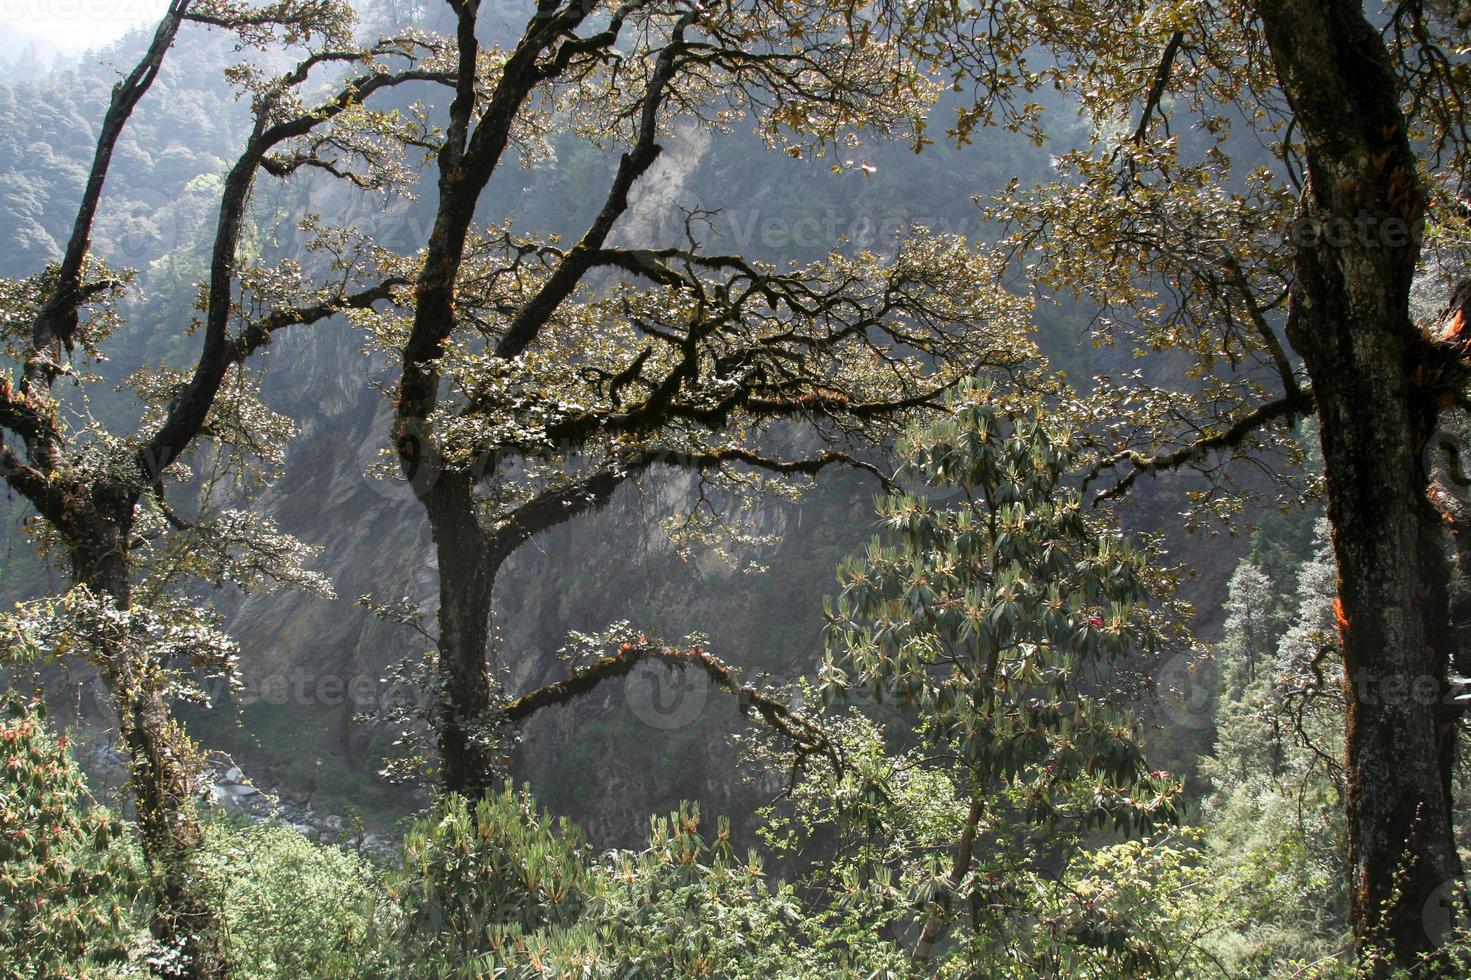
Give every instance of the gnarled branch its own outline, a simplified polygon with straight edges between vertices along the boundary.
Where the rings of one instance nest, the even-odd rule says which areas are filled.
[[[1132,467],[1114,486],[1097,494],[1094,505],[1123,496],[1141,474],[1169,471],[1204,459],[1214,452],[1237,449],[1251,435],[1274,421],[1290,421],[1317,411],[1309,389],[1299,391],[1258,406],[1240,417],[1224,429],[1205,435],[1174,451],[1151,455],[1132,450],[1125,450],[1104,458],[1093,466],[1083,481],[1084,491],[1105,470],[1127,463]]]
[[[657,662],[680,670],[693,669],[702,671],[719,687],[736,696],[741,713],[749,718],[754,713],[779,734],[791,742],[798,756],[793,771],[811,757],[820,755],[828,760],[838,775],[846,770],[841,750],[815,722],[761,691],[741,683],[734,669],[697,646],[681,649],[658,644],[645,637],[639,637],[637,641],[624,643],[616,653],[574,671],[571,677],[535,690],[509,703],[503,710],[513,723],[521,724],[543,709],[566,704],[593,691],[603,682],[624,677],[643,662]]]
[[[158,26],[146,52],[129,74],[115,86],[100,128],[89,176],[58,273],[54,291],[44,300],[33,325],[32,352],[25,365],[25,388],[33,393],[53,383],[60,362],[59,347],[70,349],[77,324],[77,311],[90,295],[82,286],[80,275],[90,247],[92,229],[115,147],[131,114],[154,82],[190,4],[190,0],[173,0]]]

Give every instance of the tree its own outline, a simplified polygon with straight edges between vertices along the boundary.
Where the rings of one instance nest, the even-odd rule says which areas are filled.
[[[896,258],[840,251],[804,268],[779,269],[700,248],[707,213],[687,214],[685,244],[673,247],[618,246],[617,226],[661,151],[660,140],[678,120],[720,127],[751,113],[767,142],[794,155],[823,152],[857,129],[923,144],[924,121],[935,87],[911,59],[923,25],[907,22],[897,6],[859,31],[857,6],[844,1],[789,4],[634,0],[607,8],[546,0],[510,49],[481,50],[477,2],[451,2],[457,28],[451,60],[456,92],[439,150],[436,218],[423,254],[414,259],[413,317],[361,316],[400,361],[393,440],[402,468],[429,516],[438,561],[437,660],[442,692],[437,731],[441,783],[473,798],[498,779],[501,707],[487,658],[497,572],[518,547],[546,529],[606,504],[621,485],[661,466],[681,467],[728,493],[747,491],[763,479],[800,478],[838,464],[876,471],[860,452],[896,429],[906,413],[931,405],[960,378],[983,370],[1020,371],[1033,353],[1024,335],[1024,304],[1000,287],[999,268],[980,261],[964,242],[913,232]],[[566,118],[583,139],[622,150],[586,228],[571,247],[497,226],[472,234],[477,202],[511,146],[533,154],[555,120]],[[695,511],[685,531],[720,523],[713,507]],[[778,438],[799,447],[794,457],[771,451]]]
[[[1201,804],[1201,821],[1209,832],[1203,865],[1209,877],[1223,884],[1221,905],[1230,907],[1239,922],[1217,944],[1235,974],[1280,972],[1287,962],[1339,959],[1351,947],[1348,918],[1342,734],[1343,704],[1333,620],[1334,577],[1326,520],[1320,520],[1317,538],[1297,550],[1295,561],[1270,578],[1250,562],[1242,562],[1232,580],[1231,608],[1219,650],[1224,681],[1215,712],[1216,746],[1201,762],[1201,775],[1209,790]],[[1271,606],[1269,596],[1295,592],[1297,614],[1289,621],[1259,614]]]
[[[948,492],[947,502],[894,493],[881,499],[879,513],[895,544],[873,543],[865,557],[848,561],[839,572],[842,589],[830,613],[830,644],[822,682],[836,696],[856,688],[915,712],[923,735],[922,757],[950,760],[950,775],[969,807],[947,866],[917,886],[924,922],[911,954],[918,963],[928,959],[958,908],[988,904],[987,884],[974,869],[979,839],[989,828],[1002,835],[1008,817],[994,794],[1006,793],[1026,823],[1135,831],[1172,818],[1175,784],[1166,774],[1148,771],[1131,725],[1115,714],[1098,691],[1111,667],[1133,651],[1153,651],[1165,632],[1164,609],[1151,607],[1164,583],[1149,568],[1149,556],[1086,515],[1080,494],[1067,482],[1078,474],[1080,446],[1072,432],[1003,405],[991,388],[968,383],[956,391],[941,422],[914,430],[903,440],[900,478]]]
[[[1064,4],[982,5],[978,20],[998,26],[981,41],[1004,55],[1022,54],[1021,37],[1049,51],[1056,65],[1034,71],[1012,56],[991,76],[1014,93],[1052,82],[1077,99],[1094,124],[1091,145],[1060,158],[1057,184],[1007,193],[995,212],[1014,221],[1009,247],[1025,255],[1039,284],[1084,294],[1100,303],[1096,341],[1131,340],[1138,351],[1179,350],[1191,355],[1193,383],[1170,390],[1130,378],[1099,381],[1095,393],[1122,421],[1098,436],[1105,453],[1097,472],[1124,471],[1105,498],[1123,493],[1142,475],[1191,466],[1214,479],[1193,497],[1194,509],[1228,517],[1238,507],[1226,461],[1280,459],[1297,419],[1316,413],[1323,452],[1325,496],[1333,529],[1346,674],[1349,840],[1353,921],[1360,954],[1380,972],[1414,965],[1435,946],[1422,924],[1422,909],[1442,885],[1462,875],[1452,836],[1450,781],[1461,709],[1447,695],[1454,654],[1445,523],[1431,500],[1426,449],[1442,412],[1465,405],[1464,290],[1430,324],[1416,324],[1410,289],[1424,259],[1430,275],[1464,268],[1468,116],[1467,18],[1453,4],[1415,1],[1394,5],[1377,25],[1350,0],[1262,0],[1228,4],[1117,5],[1085,24]],[[1441,694],[1408,702],[1392,693],[1423,679]],[[1435,251],[1424,250],[1427,211]]]
[[[9,625],[57,652],[84,651],[95,665],[117,710],[145,859],[157,881],[156,933],[176,958],[168,969],[190,975],[210,975],[222,969],[210,910],[193,885],[190,866],[202,836],[193,808],[192,745],[172,717],[170,705],[190,667],[229,672],[233,648],[185,599],[181,579],[262,589],[279,584],[323,590],[325,582],[299,567],[309,552],[258,517],[229,507],[233,495],[279,461],[279,444],[291,425],[260,406],[243,362],[283,328],[320,322],[347,308],[366,307],[387,297],[395,284],[327,228],[316,238],[327,271],[318,283],[289,261],[273,265],[244,259],[239,251],[256,177],[322,172],[368,187],[393,187],[402,146],[423,140],[415,117],[373,112],[362,103],[376,92],[441,76],[416,64],[430,49],[412,35],[359,46],[347,4],[284,0],[259,7],[228,0],[173,0],[139,63],[114,89],[97,136],[93,160],[62,261],[30,278],[5,284],[0,337],[18,376],[0,378],[0,431],[16,441],[0,442],[0,474],[35,509],[77,586],[61,603],[36,605]],[[252,107],[252,126],[223,182],[208,272],[196,324],[204,336],[191,372],[144,371],[130,383],[145,408],[139,427],[123,436],[108,432],[91,416],[86,399],[57,389],[63,380],[85,386],[87,364],[101,356],[118,319],[110,304],[130,282],[91,253],[91,238],[117,139],[162,69],[164,58],[185,21],[232,31],[242,48],[298,50],[302,59],[279,75],[246,61],[229,74]],[[188,454],[209,445],[218,478],[193,482],[187,472]],[[195,515],[184,517],[167,500],[167,486],[193,483]],[[353,73],[321,101],[311,87],[323,72],[348,67]]]
[[[1272,582],[1258,566],[1244,561],[1238,567],[1228,584],[1228,596],[1225,604],[1226,620],[1224,626],[1223,651],[1229,659],[1230,674],[1224,679],[1232,695],[1239,696],[1241,691],[1255,682],[1259,669],[1267,669],[1264,662],[1271,658],[1278,625],[1273,616]]]

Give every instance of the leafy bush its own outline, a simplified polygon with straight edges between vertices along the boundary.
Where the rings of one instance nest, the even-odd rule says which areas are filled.
[[[741,860],[730,845],[728,821],[718,820],[712,840],[701,836],[699,807],[683,803],[677,811],[651,820],[649,846],[640,852],[614,852],[594,870],[594,891],[587,919],[598,936],[601,955],[599,976],[761,978],[800,977],[833,972],[819,968],[811,949],[799,941],[802,909],[790,886],[765,882],[761,862],[753,852]]]
[[[0,977],[17,980],[108,975],[127,963],[131,951],[147,945],[143,902],[135,898],[143,888],[139,856],[123,835],[121,822],[107,810],[89,805],[84,780],[66,748],[66,739],[52,736],[41,704],[8,692],[0,696]]]
[[[800,907],[789,886],[768,886],[754,854],[738,860],[729,843],[729,823],[718,821],[713,840],[701,836],[699,809],[686,803],[669,816],[652,818],[648,848],[635,852],[613,852],[593,861],[578,829],[540,811],[527,792],[508,787],[473,804],[451,795],[407,834],[403,877],[397,889],[405,914],[395,946],[400,976],[633,978],[675,976],[737,978],[802,977],[818,972],[799,942]]]
[[[509,786],[474,803],[453,793],[410,829],[404,841],[404,874],[396,892],[405,914],[398,948],[414,956],[427,974],[434,962],[442,972],[475,974],[476,969],[490,970],[499,952],[513,946],[527,935],[571,925],[581,912],[587,871],[585,842],[580,831],[565,819],[555,820],[538,809],[528,792]]]
[[[233,976],[255,980],[325,976],[341,978],[383,975],[380,938],[393,931],[396,914],[375,868],[363,858],[338,847],[315,844],[293,829],[275,826],[241,826],[217,821],[209,825],[200,871],[225,930],[225,950]]]

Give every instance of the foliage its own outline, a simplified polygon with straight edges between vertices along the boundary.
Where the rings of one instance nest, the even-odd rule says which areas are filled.
[[[1021,818],[1021,793],[999,786],[985,796],[977,847],[964,894],[943,895],[961,928],[923,966],[914,962],[910,947],[927,911],[914,900],[931,880],[930,856],[946,852],[966,830],[966,799],[952,775],[929,764],[923,747],[894,752],[884,729],[855,711],[833,724],[850,769],[840,778],[815,770],[797,785],[789,804],[769,809],[760,832],[777,857],[806,860],[798,894],[804,894],[803,929],[815,954],[852,976],[1036,977],[1215,976],[1206,942],[1229,911],[1212,902],[1214,883],[1202,860],[1199,831],[1163,831],[1138,840],[1108,845],[1067,829],[1030,832]]]
[[[587,876],[586,847],[579,831],[564,819],[557,821],[540,811],[528,793],[510,786],[473,803],[453,793],[407,832],[404,844],[405,881],[396,886],[404,911],[403,944],[415,954],[413,959],[444,964],[470,964],[529,934],[565,927],[576,920],[582,909]]]
[[[1154,650],[1168,630],[1168,579],[1150,568],[1150,555],[1087,516],[1069,480],[1077,470],[1081,447],[1066,427],[1004,400],[987,384],[964,384],[949,399],[941,422],[911,430],[902,442],[901,480],[947,492],[943,499],[895,493],[880,499],[879,514],[895,544],[872,543],[865,557],[847,560],[838,572],[843,589],[829,610],[829,644],[821,678],[825,694],[839,699],[855,690],[913,713],[919,745],[895,759],[880,751],[878,731],[858,732],[865,749],[823,794],[832,800],[829,819],[849,848],[847,859],[819,876],[842,882],[845,890],[877,889],[890,921],[903,908],[923,926],[913,956],[923,961],[951,919],[969,909],[969,931],[956,942],[957,969],[983,970],[1013,928],[1025,931],[1025,882],[1044,878],[1046,864],[1080,846],[1087,830],[1141,831],[1174,820],[1178,785],[1168,774],[1148,770],[1133,726],[1113,712],[1104,693],[1112,670],[1130,653]]]
[[[210,822],[197,870],[212,903],[220,910],[226,959],[233,974],[255,980],[286,980],[308,976],[367,977],[383,975],[381,938],[397,929],[398,915],[385,890],[380,872],[361,856],[330,845],[315,844],[293,829],[279,826],[237,825],[223,821]]]
[[[835,697],[859,687],[878,700],[898,701],[918,715],[931,742],[953,752],[979,792],[992,782],[1024,788],[1028,819],[1048,824],[1071,818],[1086,827],[1109,825],[1127,832],[1171,816],[1169,777],[1148,771],[1130,725],[1112,714],[1105,698],[1089,691],[1107,678],[1104,670],[1132,652],[1154,653],[1166,632],[1165,610],[1150,603],[1164,579],[1149,570],[1149,555],[1089,517],[1067,479],[1077,471],[1080,447],[1071,432],[1044,418],[1008,410],[987,385],[965,385],[950,399],[945,420],[907,435],[899,477],[950,492],[944,503],[902,493],[880,498],[879,514],[895,545],[872,544],[866,556],[846,561],[838,573],[843,588],[833,606],[823,684]],[[1079,810],[1070,796],[1075,783],[1090,787],[1089,802]]]
[[[722,817],[711,835],[702,835],[699,807],[682,803],[677,811],[651,818],[648,848],[635,853],[619,852],[608,855],[595,867],[598,886],[585,921],[598,932],[604,974],[614,976],[791,977],[809,975],[821,968],[819,960],[801,947],[800,905],[789,886],[765,882],[761,860],[752,852],[741,858],[732,847],[729,822]]]
[[[188,372],[186,319],[150,310],[133,274],[87,254],[69,284],[57,263],[71,219],[51,201],[82,193],[95,119],[114,79],[81,70],[60,98],[0,90],[0,198],[13,242],[0,280],[0,342],[21,383],[0,377],[5,478],[49,523],[34,540],[79,570],[121,555],[122,571],[4,616],[5,634],[60,656],[81,650],[105,668],[123,715],[162,717],[152,758],[188,759],[164,699],[200,697],[196,673],[233,674],[238,651],[203,589],[332,591],[308,548],[245,504],[283,469],[296,422],[268,407],[261,376],[244,365],[279,330],[350,312],[374,350],[403,360],[393,449],[422,470],[444,593],[474,591],[431,635],[413,603],[366,603],[442,648],[390,676],[425,697],[383,708],[418,772],[435,764],[426,735],[448,717],[497,780],[515,736],[486,704],[460,704],[448,678],[480,678],[495,572],[529,537],[608,501],[622,483],[670,466],[693,473],[695,491],[663,529],[683,554],[772,541],[728,521],[731,500],[796,492],[829,464],[886,476],[871,456],[954,389],[941,421],[900,438],[905,486],[879,503],[888,540],[843,565],[820,686],[834,700],[872,700],[872,711],[830,717],[842,766],[797,766],[790,800],[766,814],[767,847],[803,874],[789,883],[735,853],[726,822],[704,835],[694,806],[653,820],[647,848],[596,855],[573,825],[542,812],[528,789],[443,799],[407,836],[404,869],[386,885],[366,862],[286,830],[213,825],[184,868],[218,911],[225,956],[239,975],[1141,976],[1327,975],[1347,969],[1342,690],[1326,535],[1310,557],[1260,543],[1230,581],[1215,729],[1198,827],[1174,832],[1179,784],[1150,767],[1120,700],[1141,660],[1180,635],[1174,576],[1082,503],[1097,477],[1193,466],[1227,493],[1193,490],[1187,530],[1244,506],[1217,456],[1303,459],[1293,424],[1310,400],[1302,368],[1278,338],[1292,294],[1303,143],[1251,3],[1097,6],[1049,2],[857,6],[839,1],[546,5],[510,46],[487,39],[474,4],[455,4],[456,41],[413,32],[362,45],[347,3],[197,0],[190,29],[221,28],[242,59],[224,73],[255,129],[235,167],[214,129],[134,168],[181,187],[179,201],[148,215],[136,178],[113,179],[93,238],[109,254],[169,217],[185,238],[147,273],[197,298],[204,353]],[[959,237],[906,228],[892,253],[837,240],[789,265],[716,251],[715,212],[685,211],[674,243],[640,240],[658,150],[692,124],[724,130],[752,121],[763,143],[791,156],[823,157],[875,136],[923,148],[943,79],[955,86],[958,144],[993,122],[1040,139],[1048,126],[1038,91],[1055,87],[1082,110],[1088,145],[1060,151],[1048,184],[1011,187],[989,203],[1008,235],[993,255]],[[111,817],[85,805],[76,775],[31,708],[11,699],[0,829],[0,884],[17,891],[0,923],[17,975],[84,973],[151,954],[123,895],[140,874]],[[1440,0],[1399,5],[1383,25],[1416,142],[1430,160],[1432,274],[1466,264],[1466,19]],[[1029,334],[1030,303],[1004,286],[1008,262],[1020,256],[1034,285],[1096,303],[1095,343],[1185,354],[1189,370],[1095,379],[1087,399],[1072,399],[1047,375]],[[326,216],[265,200],[251,191],[256,170],[305,188],[308,173],[407,195],[419,151],[441,161],[437,231],[462,230],[402,254]],[[508,219],[480,227],[477,205],[506,145],[529,167],[566,159],[566,223],[606,189],[603,210],[576,243]],[[383,88],[460,80],[447,124],[413,103],[380,104]],[[43,344],[45,309],[70,288],[84,297]],[[212,91],[174,114],[223,119],[228,93]],[[353,74],[325,103],[307,75],[333,65]],[[128,361],[122,399],[100,399],[120,347]],[[785,187],[762,206],[797,210],[813,202]],[[574,758],[563,775],[574,792],[597,774]],[[211,255],[204,221],[219,203],[221,232]],[[1284,497],[1314,488],[1281,478]]]
[[[0,976],[17,980],[112,975],[128,964],[134,952],[147,948],[147,933],[142,924],[147,894],[138,856],[117,816],[87,802],[85,785],[64,739],[53,736],[42,705],[9,691],[0,696]]]
[[[1211,833],[1205,861],[1217,883],[1220,904],[1233,910],[1236,922],[1212,944],[1220,960],[1239,972],[1275,971],[1290,962],[1329,961],[1342,957],[1347,946],[1346,833],[1343,810],[1341,669],[1335,665],[1336,639],[1333,621],[1334,578],[1326,521],[1319,520],[1310,550],[1282,581],[1273,581],[1252,563],[1243,561],[1231,579],[1226,626],[1220,649],[1224,684],[1216,710],[1216,747],[1200,769],[1211,788],[1201,814]],[[1295,592],[1296,614],[1290,622],[1275,615],[1281,594]]]
[[[26,651],[52,658],[76,657],[97,663],[100,651],[122,651],[148,667],[147,683],[176,697],[209,703],[206,688],[196,683],[199,674],[232,680],[238,659],[238,645],[220,629],[217,612],[171,596],[158,599],[153,605],[120,609],[85,585],[79,585],[63,596],[16,605],[14,612],[0,614],[0,635],[5,638],[8,651]]]
[[[394,941],[406,976],[485,976],[501,969],[510,978],[578,975],[595,977],[676,976],[752,977],[798,976],[806,955],[794,943],[799,919],[796,899],[786,886],[767,887],[756,855],[739,860],[731,850],[729,824],[722,820],[709,841],[700,834],[699,808],[685,805],[669,816],[652,818],[648,848],[637,852],[611,852],[595,860],[575,827],[542,814],[528,795],[508,786],[472,805],[459,796],[448,796],[406,836],[403,877],[393,886],[404,910],[403,930]]]
[[[1025,268],[1028,279],[1053,295],[1085,299],[1093,312],[1088,333],[1095,348],[1119,347],[1142,365],[1097,378],[1094,435],[1128,482],[1139,473],[1187,466],[1199,472],[1212,491],[1192,494],[1185,520],[1194,527],[1233,517],[1264,489],[1227,461],[1266,460],[1282,501],[1299,500],[1313,485],[1290,472],[1304,455],[1293,435],[1297,419],[1311,412],[1306,375],[1292,340],[1282,335],[1292,309],[1296,257],[1325,234],[1366,237],[1395,233],[1388,226],[1333,232],[1298,210],[1311,153],[1266,35],[1267,4],[1204,5],[1192,0],[1116,10],[1117,17],[1101,18],[1046,0],[1016,5],[986,3],[964,15],[979,27],[996,58],[982,77],[1005,107],[1023,94],[1056,86],[1088,124],[1085,138],[1058,151],[1047,180],[981,189],[977,199],[1007,230],[1000,247]],[[1471,103],[1465,98],[1467,22],[1444,3],[1411,3],[1385,17],[1383,36],[1430,199],[1422,285],[1437,308],[1465,265],[1465,188]],[[1076,123],[1069,112],[1045,113],[1039,103],[1031,121],[1037,133],[1053,135]],[[1358,4],[1345,4],[1341,16],[1358,18]],[[1155,362],[1172,354],[1184,358],[1167,367]],[[1406,225],[1400,236],[1420,238]]]

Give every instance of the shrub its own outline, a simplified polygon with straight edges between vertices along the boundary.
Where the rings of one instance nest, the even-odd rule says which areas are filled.
[[[496,950],[515,944],[524,935],[571,925],[580,914],[586,874],[585,844],[580,831],[564,819],[556,820],[540,811],[528,793],[509,786],[474,803],[453,793],[408,831],[404,844],[404,873],[397,889],[404,913],[400,950],[413,951],[425,961],[459,965],[458,969],[472,969],[471,961],[492,962]]]
[[[64,740],[50,733],[42,704],[7,692],[0,696],[0,976],[9,980],[105,976],[128,962],[130,952],[146,946],[145,901],[137,898],[144,887],[139,856],[124,836],[121,821],[107,810],[90,804],[84,782]]]
[[[335,846],[315,844],[293,829],[275,826],[242,826],[218,821],[209,825],[200,871],[223,925],[226,954],[233,976],[255,980],[325,976],[340,978],[382,975],[381,937],[392,932],[395,913],[376,869],[365,859]]]

